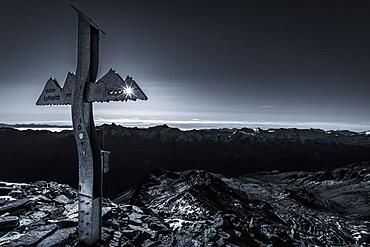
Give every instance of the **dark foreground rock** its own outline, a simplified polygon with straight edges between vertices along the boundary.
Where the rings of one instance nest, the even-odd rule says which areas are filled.
[[[143,178],[140,184],[124,193],[114,201],[104,200],[104,224],[101,245],[106,246],[370,246],[370,169],[368,164],[358,164],[326,171],[314,172],[290,172],[286,173],[274,172],[253,173],[238,177],[229,177],[197,170],[181,172],[171,172],[163,170],[155,170],[148,176]],[[2,183],[8,192],[5,196],[0,197],[0,246],[77,246],[77,192],[68,186],[55,183],[37,182],[29,184]]]

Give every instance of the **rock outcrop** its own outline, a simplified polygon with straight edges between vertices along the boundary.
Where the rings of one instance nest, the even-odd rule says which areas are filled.
[[[252,173],[237,177],[228,177],[199,170],[176,172],[156,170],[142,179],[138,185],[123,193],[114,201],[103,199],[103,218],[104,224],[101,244],[105,246],[315,246],[370,246],[370,197],[370,164],[358,164],[330,170],[315,172],[268,172]],[[0,246],[77,246],[77,192],[69,186],[52,182],[36,182],[28,184],[1,183],[2,190],[0,200]]]

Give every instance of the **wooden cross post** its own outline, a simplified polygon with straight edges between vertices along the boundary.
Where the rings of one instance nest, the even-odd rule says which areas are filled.
[[[78,45],[77,66],[76,73],[68,73],[63,88],[61,88],[55,79],[50,78],[47,82],[36,104],[39,105],[71,105],[72,113],[72,120],[75,139],[78,151],[79,169],[79,213],[78,232],[79,240],[91,246],[101,238],[102,196],[102,181],[103,167],[108,159],[109,152],[101,150],[98,140],[94,124],[92,102],[101,102],[134,100],[138,99],[147,101],[147,97],[132,78],[129,76],[124,80],[112,69],[100,79],[96,81],[98,68],[99,52],[99,36],[100,32],[105,34],[90,18],[74,6],[71,6],[78,12]]]

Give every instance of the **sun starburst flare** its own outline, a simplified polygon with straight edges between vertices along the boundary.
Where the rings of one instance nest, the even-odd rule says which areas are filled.
[[[127,86],[123,88],[123,92],[126,96],[130,97],[134,95],[135,95],[134,90],[133,88],[128,85],[125,85]]]

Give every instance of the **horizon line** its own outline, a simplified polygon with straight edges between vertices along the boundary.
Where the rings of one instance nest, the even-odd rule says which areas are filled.
[[[199,119],[183,120],[146,119],[132,118],[119,118],[115,119],[103,118],[99,118],[94,121],[98,125],[109,124],[113,123],[125,127],[139,127],[146,128],[161,125],[166,125],[184,130],[195,129],[227,128],[259,128],[263,129],[284,128],[311,129],[320,129],[328,131],[331,130],[348,130],[358,132],[370,131],[370,123],[366,122],[361,123],[345,122],[335,122],[313,121],[262,121],[252,121],[230,120],[203,120]],[[42,121],[20,121],[16,122],[12,121],[4,121],[3,124],[12,125],[47,125],[65,127],[72,127],[71,121],[65,120],[50,120]]]

